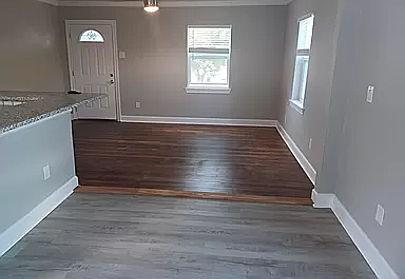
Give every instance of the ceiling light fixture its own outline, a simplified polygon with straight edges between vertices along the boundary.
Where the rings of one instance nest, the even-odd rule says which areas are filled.
[[[159,9],[158,0],[143,0],[144,4],[144,10],[149,13],[154,13],[158,11]]]

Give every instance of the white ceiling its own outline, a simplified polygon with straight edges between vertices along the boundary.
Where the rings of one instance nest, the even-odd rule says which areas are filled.
[[[206,0],[202,1],[198,0],[186,0],[188,1],[180,0],[159,0],[159,2],[172,2],[170,1],[177,2],[211,2],[209,1],[218,2],[244,2],[248,3],[250,2],[254,4],[256,1],[256,3],[260,2],[264,3],[266,2],[271,3],[271,2],[275,3],[284,2],[286,1],[272,0],[264,0],[260,1],[250,0],[239,1],[225,0]],[[74,1],[81,2],[91,2],[89,1],[98,2],[141,2],[143,1],[133,0],[76,0]],[[70,2],[73,0],[59,0],[59,2]]]
[[[291,0],[159,0],[161,6],[164,7],[194,6],[237,6],[260,5],[286,5],[293,1]],[[142,1],[130,0],[39,0],[37,1],[45,2],[49,4],[60,6],[111,6],[138,7],[142,6]]]

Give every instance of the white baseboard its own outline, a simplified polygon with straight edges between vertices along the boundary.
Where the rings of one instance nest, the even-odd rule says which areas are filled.
[[[331,206],[335,197],[335,195],[333,194],[328,194],[318,193],[314,188],[312,191],[311,198],[313,202],[313,207],[316,208],[322,209],[323,208],[331,208]]]
[[[321,208],[330,208],[333,212],[352,240],[367,262],[378,278],[385,279],[399,279],[399,277],[390,266],[362,229],[353,218],[335,194],[323,194],[319,193],[315,190],[312,191],[312,199],[314,203],[314,207]]]
[[[303,153],[295,143],[280,123],[279,122],[276,126],[279,133],[287,145],[294,156],[305,172],[313,184],[314,186],[316,181],[316,176],[317,174],[315,168],[312,166]]]
[[[30,231],[49,214],[59,205],[67,198],[72,194],[74,189],[78,186],[78,178],[75,176],[66,183],[60,188],[53,193],[26,215],[15,223],[10,227],[0,234],[0,257],[4,254],[11,248],[24,236]]]
[[[244,126],[267,127],[277,127],[278,121],[274,120],[258,119],[236,119],[214,118],[201,118],[179,117],[167,117],[145,116],[126,116],[122,115],[121,118],[121,122],[151,123],[174,124],[184,124],[207,125],[235,126]]]

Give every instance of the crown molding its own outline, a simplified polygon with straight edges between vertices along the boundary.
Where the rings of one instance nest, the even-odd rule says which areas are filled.
[[[55,6],[59,6],[59,0],[37,0],[37,1],[51,5]]]
[[[84,1],[78,0],[60,1],[58,0],[58,6],[65,6],[86,7],[92,7],[96,6],[101,7],[143,7],[143,3],[140,1]],[[162,6],[161,3],[160,6]]]
[[[178,0],[180,1],[172,1],[161,1],[160,4],[161,7],[214,7],[237,6],[254,6],[277,5],[287,5],[293,1],[291,0],[217,0],[210,0],[194,1],[190,0],[186,1]],[[105,7],[143,7],[142,1],[108,1],[103,0],[101,1],[71,0],[67,1],[53,0],[36,0],[42,2],[56,6],[65,6],[88,7],[92,7],[96,6]]]
[[[288,5],[293,0],[230,0],[226,1],[216,0],[211,0],[209,1],[168,1],[160,2],[160,7],[203,7],[234,6],[253,6],[274,5]]]

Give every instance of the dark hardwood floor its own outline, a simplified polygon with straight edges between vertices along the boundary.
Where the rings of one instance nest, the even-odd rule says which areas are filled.
[[[312,185],[278,133],[275,128],[237,127],[121,123],[110,121],[80,120],[74,122],[74,137],[77,172],[81,186],[80,191],[89,192],[123,192],[135,194],[150,194],[176,196],[190,196],[210,198],[263,201],[275,202],[276,198],[282,202],[309,204]]]
[[[144,197],[124,195],[84,194],[75,193],[55,210],[0,259],[0,278],[10,278],[117,279],[156,279],[228,279],[291,278],[324,279],[375,278],[367,264],[331,211],[304,206],[294,206],[155,197]]]

